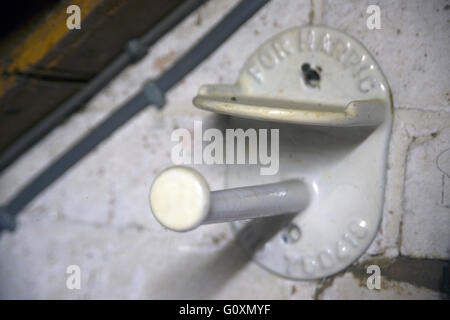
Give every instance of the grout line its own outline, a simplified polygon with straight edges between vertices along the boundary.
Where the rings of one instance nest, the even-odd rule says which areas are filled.
[[[324,7],[323,4],[323,0],[311,0],[310,3],[311,7],[309,15],[309,23],[313,25],[322,25]]]

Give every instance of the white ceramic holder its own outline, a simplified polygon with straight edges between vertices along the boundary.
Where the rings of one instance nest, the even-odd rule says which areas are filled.
[[[260,176],[260,165],[228,165],[227,170],[227,187],[232,188],[273,183],[294,179],[304,181],[309,191],[308,201],[309,205],[266,239],[264,244],[255,246],[254,242],[240,236],[240,244],[260,265],[277,274],[293,279],[313,279],[329,276],[347,267],[362,255],[374,239],[381,220],[383,205],[387,151],[391,128],[393,105],[389,86],[378,64],[361,43],[344,33],[325,26],[307,26],[293,28],[280,33],[264,43],[247,59],[235,85],[206,85],[201,87],[193,102],[198,108],[232,116],[229,128],[278,128],[280,135],[280,161],[278,174],[271,176]],[[241,233],[252,221],[233,222],[233,229]]]

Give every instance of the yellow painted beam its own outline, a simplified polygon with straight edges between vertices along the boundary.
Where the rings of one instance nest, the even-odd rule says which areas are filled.
[[[18,71],[23,72],[31,67],[45,57],[48,52],[70,31],[66,25],[66,21],[69,16],[66,12],[67,7],[72,4],[80,6],[81,12],[81,18],[88,16],[103,0],[72,0],[67,2],[60,9],[51,13],[42,24],[36,27],[24,40],[21,44],[14,48],[10,57],[12,62],[6,66],[2,66],[1,73],[13,73]],[[14,76],[0,79],[0,96],[4,94],[14,83]]]

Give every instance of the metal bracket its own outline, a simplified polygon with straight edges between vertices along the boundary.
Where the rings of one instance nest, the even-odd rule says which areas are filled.
[[[199,108],[232,116],[231,128],[280,128],[280,168],[277,174],[272,176],[260,176],[260,165],[228,165],[227,177],[228,187],[237,187],[282,181],[288,179],[303,179],[310,188],[311,200],[309,206],[292,219],[290,223],[262,245],[253,246],[254,241],[240,241],[241,245],[260,265],[281,276],[297,279],[312,279],[326,277],[343,270],[364,253],[374,239],[381,219],[383,206],[387,152],[392,120],[392,104],[389,86],[380,68],[373,57],[361,43],[343,32],[324,26],[307,26],[293,28],[280,33],[264,43],[247,59],[235,84],[229,85],[206,85],[201,87],[193,102]],[[239,233],[250,221],[233,222],[233,228]]]

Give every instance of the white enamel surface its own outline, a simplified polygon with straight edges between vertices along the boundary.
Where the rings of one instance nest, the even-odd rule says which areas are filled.
[[[155,179],[152,185],[149,198],[152,211],[156,219],[165,227],[177,231],[186,231],[194,228],[201,224],[209,212],[210,204],[210,191],[207,183],[203,177],[196,171],[190,168],[178,166],[174,166],[160,173]]]
[[[335,274],[351,264],[369,247],[378,229],[382,212],[385,177],[387,148],[391,127],[391,103],[389,87],[382,72],[373,58],[361,44],[342,32],[322,26],[307,26],[282,32],[260,46],[244,65],[237,82],[233,85],[207,85],[202,87],[193,103],[200,108],[234,116],[227,128],[280,128],[280,170],[275,176],[260,176],[258,165],[228,166],[227,175],[228,187],[233,187],[272,182],[293,178],[305,179],[310,188],[312,199],[307,209],[295,217],[293,222],[300,230],[300,240],[293,242],[285,242],[282,236],[283,230],[256,251],[244,242],[240,243],[258,264],[277,274],[294,279],[315,279]],[[305,84],[301,74],[301,66],[304,62],[322,69],[320,87],[311,87]],[[246,222],[235,222],[233,227],[239,231]]]

